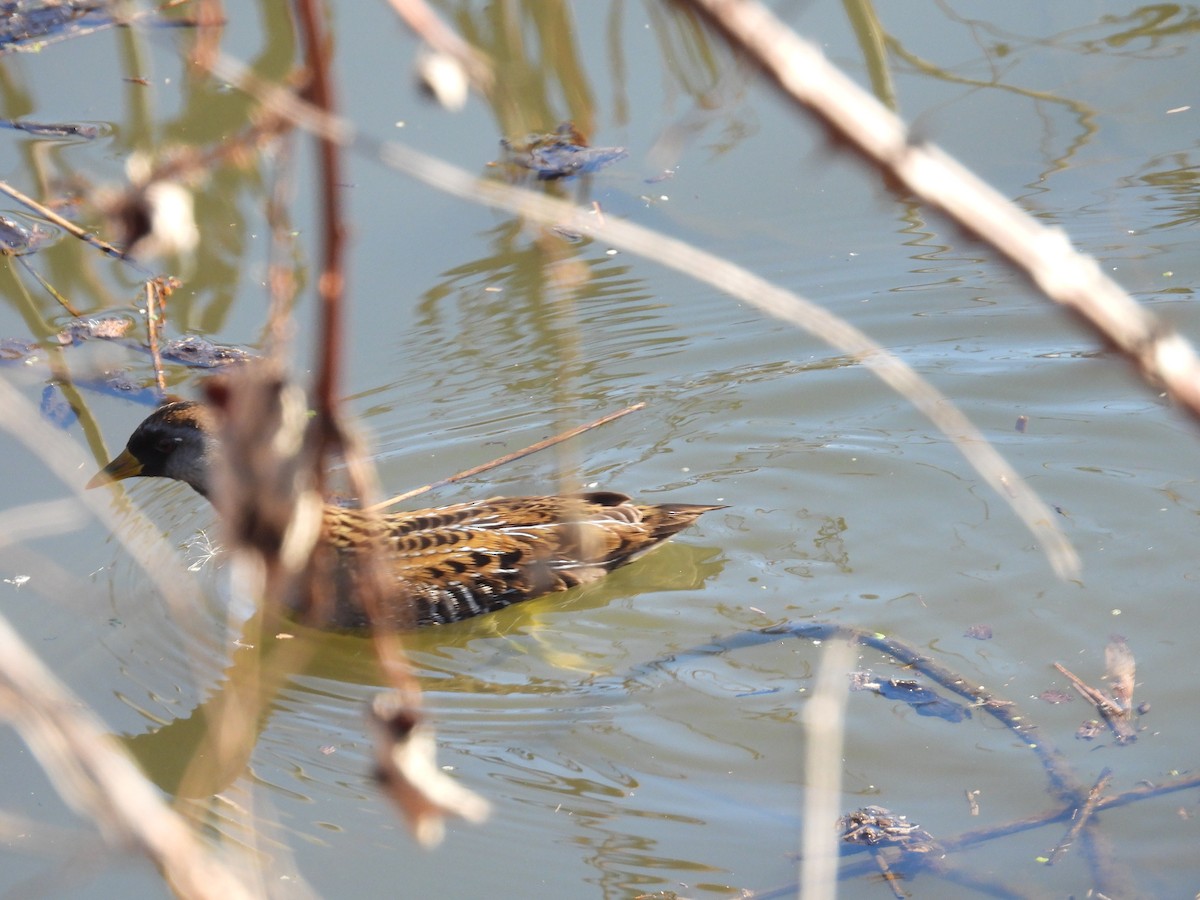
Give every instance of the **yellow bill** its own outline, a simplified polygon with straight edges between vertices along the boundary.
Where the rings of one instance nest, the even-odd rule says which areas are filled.
[[[140,475],[143,468],[142,463],[127,450],[124,450],[101,470],[94,475],[87,484],[85,488],[90,489],[135,476]]]

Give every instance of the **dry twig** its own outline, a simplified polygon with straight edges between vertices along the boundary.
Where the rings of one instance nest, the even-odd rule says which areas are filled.
[[[1078,693],[1095,706],[1116,737],[1118,743],[1125,744],[1136,741],[1137,736],[1125,710],[1101,691],[1092,687],[1056,661],[1053,666],[1069,680]]]
[[[160,335],[165,321],[165,304],[161,302],[165,295],[160,289],[160,285],[153,280],[145,282],[145,294],[147,329],[148,340],[157,387],[161,393],[166,394],[166,384],[159,342]]]
[[[424,493],[508,464],[515,461],[554,446],[593,429],[609,423],[645,407],[645,402],[638,402],[618,411],[606,415],[583,425],[572,428],[553,436],[483,464],[468,468],[448,477],[410,490],[368,508],[372,510],[382,510]]]
[[[29,650],[5,620],[0,617],[0,714],[15,726],[47,772],[60,795],[71,807],[93,820],[110,843],[133,846],[153,861],[180,897],[226,900],[256,896],[237,876],[206,849],[199,838],[148,783],[107,730]]]
[[[1071,826],[1047,859],[1047,865],[1053,865],[1060,860],[1081,833],[1083,828],[1087,825],[1096,809],[1102,794],[1111,779],[1112,773],[1111,769],[1105,767],[1091,788],[1085,801],[1075,812]]]
[[[75,237],[96,247],[109,255],[119,259],[127,259],[120,250],[107,242],[89,232],[0,179],[0,191],[22,204]]]

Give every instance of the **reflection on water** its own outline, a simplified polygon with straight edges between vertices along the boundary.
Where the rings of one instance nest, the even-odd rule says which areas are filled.
[[[398,489],[429,481],[640,399],[647,408],[572,445],[573,458],[536,458],[441,492],[433,502],[589,483],[662,499],[731,505],[679,540],[596,586],[406,639],[440,737],[440,763],[496,807],[487,826],[456,825],[437,854],[416,852],[374,787],[362,711],[382,680],[366,640],[306,632],[225,609],[219,560],[205,560],[212,513],[189,492],[143,486],[111,498],[120,520],[135,507],[151,519],[134,537],[165,544],[201,593],[188,626],[99,528],[55,540],[44,555],[75,578],[26,567],[4,610],[102,714],[215,843],[255,853],[328,896],[434,895],[634,897],[643,892],[722,898],[792,880],[803,788],[801,717],[821,648],[796,639],[696,656],[687,650],[782,619],[831,619],[907,640],[1021,702],[1053,687],[1055,659],[1102,681],[1104,643],[1118,630],[1138,655],[1138,692],[1154,702],[1135,748],[1075,741],[1082,704],[1030,708],[1084,782],[1111,765],[1117,790],[1193,765],[1195,653],[1196,432],[1091,339],[937,214],[890,194],[793,114],[684,6],[653,3],[463,3],[439,4],[449,19],[497,62],[497,93],[454,118],[418,103],[405,87],[413,46],[382,5],[332,4],[335,61],[345,112],[370,135],[403,138],[490,177],[499,141],[573,120],[597,145],[625,145],[631,157],[553,191],[727,255],[849,317],[952,395],[1057,511],[1086,561],[1081,582],[1055,583],[1036,547],[927,425],[850,360],[635,256],[441,198],[351,155],[344,187],[351,216],[352,349],[346,389],[380,445],[384,484]],[[925,136],[957,151],[1008,195],[1067,230],[1133,290],[1168,308],[1181,331],[1200,332],[1186,297],[1195,291],[1195,9],[1171,3],[1108,11],[1083,2],[1014,3],[968,17],[946,5],[783,4],[782,10],[860,81],[871,80]],[[0,153],[7,179],[99,229],[101,219],[73,201],[122,180],[129,155],[213,149],[244,129],[255,103],[187,66],[195,33],[122,30],[4,60],[0,120],[98,125],[94,140],[2,129]],[[879,802],[941,836],[1027,816],[1051,803],[1031,752],[981,715],[954,726],[879,697],[855,693],[848,708],[844,809]],[[169,332],[253,348],[263,332],[270,224],[264,212],[289,144],[221,161],[195,185],[201,244],[166,312]],[[1148,897],[1194,891],[1192,821],[1158,801],[1105,814],[1097,826]],[[38,272],[84,313],[119,312],[142,328],[138,275],[68,238],[37,251]],[[961,863],[1007,874],[1014,894],[1079,896],[1097,885],[1081,852],[1050,868],[1035,862],[1059,836],[1046,829],[974,849]],[[229,4],[223,47],[273,83],[287,79],[298,57],[288,4]],[[22,356],[5,369],[36,400],[52,370],[59,385],[114,370],[141,388],[153,383],[146,355],[97,341],[28,366]],[[297,369],[311,340],[311,159],[297,137],[290,204],[278,224],[297,239],[282,263],[300,283]],[[63,325],[59,302],[6,274],[0,338],[45,340]],[[97,458],[142,415],[121,397],[84,395],[79,421]],[[23,747],[11,750],[1,806],[59,822]],[[3,506],[45,499],[47,475],[30,453],[6,453]],[[237,708],[256,710],[242,735],[212,734]],[[196,372],[168,366],[172,389],[194,395]],[[902,679],[906,671],[867,651],[861,667]],[[0,890],[30,874],[8,856]],[[982,621],[995,635],[984,644],[963,635]],[[42,596],[65,582],[80,596]],[[882,888],[856,878],[846,893]],[[162,893],[151,872],[140,893]],[[978,817],[961,800],[977,791]]]
[[[245,623],[233,645],[232,660],[206,690],[203,702],[164,721],[162,712],[144,713],[159,727],[129,737],[125,742],[152,779],[167,792],[198,798],[220,793],[242,774],[257,745],[257,737],[278,716],[286,735],[314,715],[318,722],[334,710],[361,709],[372,689],[385,684],[369,641],[361,636],[323,633],[257,615]],[[640,586],[641,590],[696,591],[720,571],[721,562],[682,545],[668,545],[634,567],[598,584],[557,597],[523,603],[485,619],[474,635],[467,629],[428,629],[409,638],[417,673],[433,696],[454,694],[457,704],[466,696],[474,704],[491,697],[505,702],[501,714],[507,720],[513,695],[556,701],[548,710],[558,715],[560,695],[578,690],[576,685],[522,672],[505,675],[503,650],[480,670],[480,651],[472,646],[479,637],[497,635],[504,646],[526,635],[533,639],[524,645],[568,679],[594,675],[587,658],[539,647],[542,609],[569,610],[598,609],[615,597],[637,596],[638,589],[628,590],[619,576]],[[119,663],[133,684],[154,682],[151,698],[158,708],[175,704],[192,689],[188,683],[168,684],[163,677],[206,655],[209,668],[223,657],[227,645],[215,641],[207,647],[195,646],[196,634],[169,627],[146,636],[148,644],[162,641],[162,655],[141,646]],[[329,770],[344,778],[347,762],[357,761],[361,775],[367,774],[366,760],[351,756]],[[655,577],[651,559],[670,552],[676,559],[658,561],[667,577]],[[234,741],[222,731],[232,727],[248,729]],[[308,759],[312,749],[284,751]],[[302,781],[314,780],[313,772],[305,771]],[[243,721],[246,714],[257,710],[252,722]],[[187,675],[195,676],[197,667],[189,664]],[[181,654],[180,637],[190,643]],[[153,669],[144,673],[148,655]],[[447,666],[450,661],[470,669]]]

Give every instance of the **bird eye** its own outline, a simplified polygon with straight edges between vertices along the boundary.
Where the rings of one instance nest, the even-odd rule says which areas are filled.
[[[161,438],[156,444],[156,450],[163,455],[169,455],[176,449],[181,442],[180,438]]]

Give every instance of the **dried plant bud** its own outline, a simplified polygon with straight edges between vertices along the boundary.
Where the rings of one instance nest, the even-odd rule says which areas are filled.
[[[417,77],[421,89],[449,111],[458,112],[464,107],[468,98],[469,88],[467,75],[459,61],[445,53],[423,53],[417,62]]]
[[[439,844],[444,835],[444,820],[447,815],[454,815],[476,824],[485,820],[490,810],[486,800],[451,779],[437,766],[435,732],[413,707],[405,704],[398,692],[389,691],[378,695],[371,702],[368,713],[375,741],[378,779],[400,811],[420,845],[427,848]]]
[[[275,609],[307,609],[310,594],[317,582],[310,571],[321,530],[323,501],[314,487],[313,468],[305,439],[308,421],[306,397],[300,388],[287,382],[273,365],[244,365],[229,375],[210,379],[205,387],[209,405],[217,417],[221,451],[214,461],[211,498],[222,518],[226,545],[247,564],[238,566],[238,572],[257,573],[263,583],[243,586]]]

